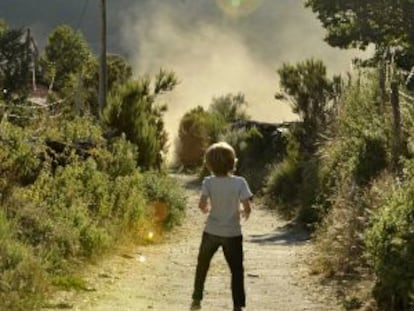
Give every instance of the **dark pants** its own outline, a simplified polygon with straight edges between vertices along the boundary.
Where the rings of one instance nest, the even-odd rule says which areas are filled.
[[[204,284],[211,260],[213,256],[220,246],[222,247],[225,258],[231,270],[231,281],[233,304],[238,307],[245,307],[245,301],[244,277],[243,258],[242,236],[232,237],[222,237],[209,234],[204,231],[201,244],[199,251],[193,294],[192,298],[195,300],[202,300],[203,296]]]

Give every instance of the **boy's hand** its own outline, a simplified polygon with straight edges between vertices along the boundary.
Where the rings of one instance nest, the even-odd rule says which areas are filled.
[[[199,209],[205,214],[207,214],[209,212],[208,203],[208,198],[206,196],[202,195],[201,195],[199,202]]]
[[[241,216],[246,220],[248,220],[249,217],[251,212],[251,208],[250,204],[249,199],[248,199],[241,201],[243,208],[241,212]]]
[[[200,207],[200,210],[205,214],[207,214],[209,211],[207,204],[206,206]]]
[[[252,210],[248,210],[244,209],[241,211],[241,214],[242,218],[243,218],[247,221],[250,215],[251,211]]]

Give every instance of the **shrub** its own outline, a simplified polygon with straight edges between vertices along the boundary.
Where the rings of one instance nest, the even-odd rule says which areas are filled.
[[[319,267],[320,271],[329,276],[335,276],[341,278],[358,278],[369,269],[369,263],[364,255],[367,251],[366,236],[367,229],[372,221],[372,214],[383,205],[387,205],[389,199],[394,178],[388,171],[390,165],[391,135],[390,115],[382,104],[380,94],[374,77],[368,74],[361,76],[359,82],[350,86],[343,94],[335,121],[330,127],[328,132],[329,138],[325,140],[318,153],[318,162],[317,185],[319,193],[316,197],[312,207],[318,212],[320,222],[317,226],[316,235],[318,253],[312,267]]]
[[[137,164],[144,169],[160,168],[163,160],[162,155],[166,151],[167,143],[167,135],[162,117],[166,109],[166,105],[160,105],[156,103],[156,97],[162,93],[173,89],[177,82],[174,74],[162,71],[156,76],[153,89],[151,86],[151,79],[145,78],[135,81],[130,81],[125,84],[120,86],[110,94],[107,105],[103,113],[105,122],[110,128],[114,130],[117,136],[124,134],[127,139],[138,147],[138,160]]]
[[[15,126],[8,122],[1,122],[0,125],[0,180],[0,194],[1,192],[4,198],[7,194],[7,190],[14,185],[25,185],[29,184],[35,180],[41,168],[41,163],[39,155],[44,149],[44,146],[38,143],[30,137],[31,132],[23,130],[22,128]]]
[[[172,178],[166,175],[161,175],[155,172],[146,172],[143,176],[142,181],[146,197],[148,198],[149,202],[155,203],[160,202],[165,204],[167,209],[166,214],[162,220],[165,228],[171,228],[175,225],[179,224],[181,219],[184,214],[186,203],[186,199],[176,181]]]
[[[255,192],[259,191],[265,184],[265,176],[268,170],[271,165],[280,161],[284,157],[286,146],[285,138],[280,135],[276,135],[266,132],[262,132],[256,127],[254,126],[248,130],[244,128],[227,130],[220,138],[220,139],[230,144],[235,150],[238,161],[237,162],[237,173],[245,177],[250,185],[251,189]]]
[[[49,125],[45,131],[44,135],[46,139],[59,141],[65,143],[71,144],[79,142],[88,142],[94,144],[98,146],[102,146],[105,142],[102,129],[94,120],[93,118],[87,116],[83,117],[75,116],[76,117],[60,120],[56,123],[49,123]]]
[[[178,133],[176,149],[177,164],[182,166],[187,169],[191,169],[200,168],[203,163],[203,158],[205,151],[209,145],[223,139],[222,135],[228,130],[231,124],[236,121],[250,119],[246,112],[247,103],[243,94],[240,93],[235,95],[231,94],[211,99],[213,100],[206,111],[201,105],[189,111],[181,118]],[[205,167],[201,173],[206,175]]]
[[[269,170],[264,191],[265,204],[269,207],[274,208],[285,218],[291,218],[296,215],[297,209],[299,191],[299,187],[301,182],[301,171],[299,153],[299,146],[294,139],[290,139],[288,144],[286,157],[282,162],[275,165]]]
[[[208,111],[216,115],[220,118],[222,118],[225,122],[229,124],[236,121],[242,120],[246,120],[250,118],[247,113],[246,109],[248,105],[243,94],[240,93],[235,95],[232,94],[228,94],[224,96],[213,98],[212,102],[209,107]]]
[[[20,242],[14,234],[15,229],[7,219],[5,214],[0,209],[0,301],[0,305],[3,310],[20,311],[31,309],[39,306],[42,296],[46,290],[44,279],[45,275],[43,268],[37,258],[34,258],[30,248],[26,245]]]
[[[219,134],[223,132],[226,125],[223,119],[217,115],[204,110],[202,107],[197,107],[186,113],[182,118],[180,122],[178,136],[178,140],[176,152],[178,164],[182,165],[186,168],[193,169],[202,166],[204,153],[208,146],[218,140]]]
[[[387,310],[408,310],[414,301],[410,295],[414,289],[414,230],[413,226],[414,218],[414,184],[413,173],[414,163],[410,160],[406,166],[408,173],[407,180],[400,186],[394,184],[389,191],[390,196],[383,206],[376,211],[372,220],[372,224],[365,235],[366,251],[369,262],[372,266],[377,278],[374,295],[381,306]]]

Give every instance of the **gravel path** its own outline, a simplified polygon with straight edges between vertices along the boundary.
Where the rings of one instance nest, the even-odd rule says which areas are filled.
[[[206,217],[196,209],[199,187],[187,177],[179,176],[180,181],[187,187],[189,209],[184,224],[168,235],[163,243],[146,246],[138,246],[134,249],[111,257],[91,268],[87,278],[88,284],[93,284],[94,291],[78,293],[64,293],[55,299],[74,310],[91,311],[134,311],[153,310],[184,311],[189,309],[197,255],[202,231]],[[247,304],[246,311],[298,311],[302,310],[315,311],[332,311],[341,310],[324,293],[309,280],[303,262],[311,250],[305,233],[292,230],[268,211],[255,206],[250,219],[243,224],[244,239]],[[203,311],[221,311],[232,310],[230,286],[230,274],[221,251],[214,256],[207,278],[205,297],[203,301]]]

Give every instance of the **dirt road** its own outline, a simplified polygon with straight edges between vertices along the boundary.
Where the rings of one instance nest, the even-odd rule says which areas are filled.
[[[198,186],[187,177],[180,177],[187,190],[189,207],[183,225],[176,229],[160,244],[145,246],[138,246],[134,249],[108,259],[91,269],[87,280],[95,291],[79,293],[66,293],[57,299],[72,310],[93,311],[134,311],[155,310],[182,311],[189,310],[197,254],[204,222],[206,217],[197,210]],[[304,233],[286,229],[283,223],[268,211],[256,206],[249,220],[243,224],[244,239],[247,304],[246,310],[267,311],[334,311],[341,309],[308,280],[303,261],[309,252],[310,246]],[[230,275],[222,253],[218,252],[213,259],[207,279],[203,311],[221,311],[232,310],[230,286]]]

